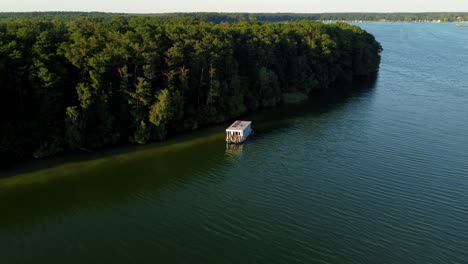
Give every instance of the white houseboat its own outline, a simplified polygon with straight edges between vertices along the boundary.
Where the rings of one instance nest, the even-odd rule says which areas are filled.
[[[236,121],[232,124],[226,130],[227,135],[226,136],[226,141],[227,143],[231,143],[238,144],[244,142],[252,133],[253,135],[253,131],[251,127],[251,121],[238,121],[240,120]]]

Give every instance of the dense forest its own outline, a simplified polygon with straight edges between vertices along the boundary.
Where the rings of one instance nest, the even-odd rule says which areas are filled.
[[[214,123],[224,122],[260,108],[271,107],[281,103],[288,94],[310,94],[312,90],[325,89],[336,81],[351,81],[354,77],[373,75],[379,68],[381,47],[372,35],[355,26],[343,23],[329,24],[307,21],[283,23],[270,23],[251,21],[218,24],[191,18],[163,18],[155,16],[100,16],[95,14],[90,16],[39,18],[30,17],[0,20],[0,85],[2,92],[0,99],[0,160],[4,163],[27,157],[44,157],[65,151],[79,149],[90,150],[125,142],[140,144],[163,139],[169,135]]]
[[[214,23],[227,22],[231,23],[245,20],[248,21],[274,22],[296,21],[303,20],[326,21],[384,21],[407,22],[430,21],[452,22],[461,21],[468,21],[468,12],[437,12],[415,13],[303,13],[230,13],[174,13],[146,14],[118,14],[94,12],[27,12],[25,13],[0,13],[0,19],[35,18],[44,18],[48,19],[55,18],[65,18],[88,17],[111,18],[117,15],[129,17],[136,16],[153,16],[163,18],[185,17],[192,18]]]
[[[307,20],[322,21],[383,21],[406,22],[433,21],[449,22],[462,21],[468,21],[468,13],[323,13],[311,14],[289,13],[178,13],[176,14],[159,14],[159,16],[171,17],[171,16],[194,17],[203,20],[217,23],[224,22],[234,22],[243,20],[254,21],[277,22]]]

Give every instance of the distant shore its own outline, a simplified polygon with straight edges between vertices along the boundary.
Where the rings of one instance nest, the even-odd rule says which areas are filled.
[[[32,16],[36,18],[41,17],[47,18],[60,16],[73,17],[81,16],[96,17],[103,17],[124,16],[128,17],[139,16],[152,16],[169,18],[174,17],[188,17],[217,23],[222,22],[236,22],[242,20],[252,21],[250,20],[269,22],[275,22],[296,21],[301,20],[354,22],[358,21],[367,22],[457,22],[464,22],[468,21],[468,12],[433,12],[409,13],[405,12],[391,13],[368,13],[360,12],[356,13],[352,12],[348,13],[226,13],[208,12],[150,13],[145,14],[131,13],[117,13],[95,12],[0,12],[0,19],[13,19]]]

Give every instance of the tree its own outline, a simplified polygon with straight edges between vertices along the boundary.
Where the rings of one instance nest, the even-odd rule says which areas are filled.
[[[132,139],[130,140],[141,144],[145,144],[150,138],[150,128],[146,125],[147,113],[147,108],[151,101],[151,88],[149,82],[146,81],[144,77],[138,77],[137,80],[138,82],[134,91],[129,93],[129,104],[131,107],[131,116],[135,127],[135,131]]]
[[[260,95],[263,106],[273,106],[277,104],[281,99],[281,92],[277,76],[274,72],[270,70],[265,67],[261,67],[258,74],[259,81],[258,79],[259,85]]]
[[[67,107],[66,112],[65,126],[66,132],[66,141],[70,149],[75,149],[81,147],[84,127],[84,123],[81,116],[80,112],[78,111],[78,107],[74,106],[75,107]]]
[[[172,105],[173,104],[171,96],[168,89],[164,89],[159,92],[156,101],[151,107],[149,113],[149,119],[151,123],[155,126],[157,133],[158,137],[163,138],[166,134],[166,124],[171,120],[173,116]]]

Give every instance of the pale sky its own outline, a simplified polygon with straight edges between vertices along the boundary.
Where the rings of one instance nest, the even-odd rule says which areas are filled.
[[[468,12],[468,0],[352,0],[0,0],[0,12],[25,11],[101,11],[108,12],[141,13],[184,12],[285,12],[308,13],[335,12],[426,12],[433,11]]]

